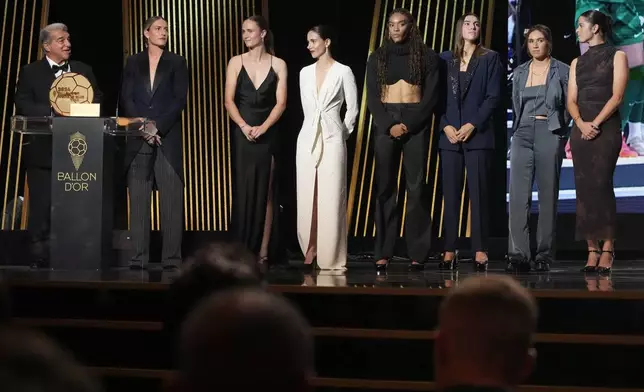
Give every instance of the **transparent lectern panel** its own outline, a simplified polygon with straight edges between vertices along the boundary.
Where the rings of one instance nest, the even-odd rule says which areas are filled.
[[[143,131],[148,123],[147,118],[137,118],[115,117],[110,117],[105,119],[105,132],[115,136],[128,136],[139,137],[143,135]]]
[[[52,131],[52,117],[47,116],[39,117],[13,116],[11,119],[11,131],[27,135],[51,135]]]
[[[153,123],[144,118],[107,117],[98,119],[104,121],[104,125],[103,129],[105,133],[114,136],[141,137],[146,133],[150,133],[154,134],[156,127],[150,127]],[[51,135],[53,131],[53,117],[49,116],[37,117],[13,116],[11,119],[11,131],[14,132],[27,135]]]

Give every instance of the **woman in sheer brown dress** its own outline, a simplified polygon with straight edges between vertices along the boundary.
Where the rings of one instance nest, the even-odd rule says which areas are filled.
[[[588,272],[610,273],[614,258],[614,242],[616,227],[616,204],[613,186],[613,176],[621,145],[621,123],[618,108],[622,101],[628,78],[628,63],[625,53],[606,42],[610,38],[611,32],[610,20],[605,14],[592,10],[586,12],[579,17],[576,32],[581,43],[588,43],[590,47],[587,52],[571,62],[568,98],[568,110],[575,123],[571,135],[571,146],[573,158],[577,200],[576,223],[576,239],[587,241],[589,253],[586,266],[581,271]]]

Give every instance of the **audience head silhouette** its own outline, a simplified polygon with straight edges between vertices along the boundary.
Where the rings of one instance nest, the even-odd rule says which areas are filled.
[[[7,326],[0,328],[0,391],[7,392],[92,392],[100,390],[98,386],[79,364],[69,355],[48,339],[40,334]]]
[[[258,289],[237,289],[217,294],[204,301],[188,318],[183,326],[181,342],[179,387],[180,391],[201,392],[211,391],[226,392],[255,392],[261,390],[287,392],[299,392],[312,390],[309,382],[313,372],[313,345],[307,321],[285,299]]]
[[[256,257],[242,245],[236,244],[212,243],[203,247],[185,261],[180,276],[170,285],[166,318],[164,325],[166,333],[173,343],[177,342],[181,324],[189,313],[203,300],[213,293],[237,287],[256,287],[260,285],[262,280],[260,271],[256,261]]]
[[[440,391],[456,386],[481,386],[503,388],[513,387],[524,381],[531,371],[534,363],[534,351],[531,346],[537,320],[537,305],[530,293],[515,280],[506,276],[470,277],[449,292],[441,305],[439,316],[439,328],[435,343],[435,370],[437,386]]]

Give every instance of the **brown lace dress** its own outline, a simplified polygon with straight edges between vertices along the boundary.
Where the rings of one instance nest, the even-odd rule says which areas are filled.
[[[570,144],[573,158],[576,194],[576,240],[598,240],[615,238],[616,226],[616,204],[613,186],[613,176],[622,143],[620,113],[617,111],[599,126],[601,131],[595,139],[583,140],[579,129],[575,126],[572,130]],[[616,48],[608,44],[601,44],[592,47],[584,54],[578,58],[576,66],[576,82],[578,90],[578,104],[582,120],[591,121],[598,115],[612,95],[613,73],[613,64]]]

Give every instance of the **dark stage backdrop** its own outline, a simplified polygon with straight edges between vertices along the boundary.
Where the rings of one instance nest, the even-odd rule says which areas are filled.
[[[11,125],[10,121],[11,116],[15,114],[13,96],[20,69],[25,65],[39,58],[38,33],[41,24],[46,23],[48,0],[4,0],[0,6],[0,139],[0,199],[2,210],[1,230],[17,230],[24,226],[26,221],[26,212],[23,208],[24,180],[24,169],[21,164],[21,148],[23,137],[10,132]]]

